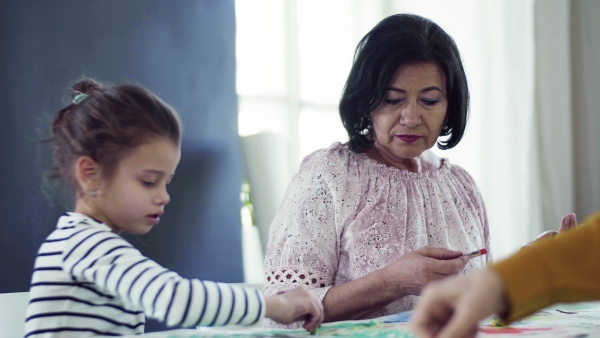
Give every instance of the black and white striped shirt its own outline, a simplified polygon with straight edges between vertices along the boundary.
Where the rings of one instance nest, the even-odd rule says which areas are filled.
[[[231,324],[251,325],[261,320],[265,313],[264,298],[256,289],[246,289],[222,283],[185,279],[144,256],[134,247],[104,224],[78,213],[67,213],[59,219],[57,227],[41,246],[36,259],[30,289],[30,299],[25,326],[25,337],[50,337],[139,334],[144,332],[145,315],[164,322],[169,326],[214,326]]]

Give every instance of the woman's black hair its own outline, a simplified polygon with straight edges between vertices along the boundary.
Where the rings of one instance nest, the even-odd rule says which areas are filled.
[[[339,108],[343,124],[349,135],[349,146],[352,151],[361,153],[371,148],[374,142],[371,127],[370,113],[377,108],[383,99],[392,76],[400,65],[436,61],[445,73],[448,105],[447,120],[444,125],[449,127],[442,131],[440,136],[450,136],[445,140],[438,140],[438,149],[449,149],[457,145],[463,137],[468,117],[469,94],[466,76],[457,46],[452,38],[444,30],[431,20],[412,14],[395,14],[384,19],[362,38],[356,49],[353,64],[341,97]]]

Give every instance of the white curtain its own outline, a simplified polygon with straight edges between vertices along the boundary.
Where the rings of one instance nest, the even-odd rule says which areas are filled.
[[[578,216],[578,220],[582,221],[591,214],[600,210],[600,132],[600,79],[600,1],[594,0],[569,1],[570,7],[570,27],[571,74],[570,78],[571,86],[573,144],[572,148],[573,154],[571,158],[573,162],[574,190],[574,209]],[[546,50],[542,52],[552,53],[554,49],[551,45],[546,45]]]
[[[535,11],[536,53],[535,63],[536,67],[535,84],[536,82],[532,150],[532,158],[534,171],[531,177],[533,199],[538,206],[536,210],[537,214],[531,216],[532,224],[539,224],[541,229],[549,230],[558,227],[561,217],[570,212],[574,212],[573,141],[571,86],[571,75],[569,21],[570,2],[563,0],[536,1]]]
[[[600,2],[591,0],[576,1],[562,0],[536,1],[535,13],[536,31],[536,79],[534,132],[536,136],[534,143],[534,159],[537,169],[533,178],[533,190],[540,205],[538,218],[544,229],[552,228],[566,212],[576,212],[580,222],[600,209],[600,136],[598,132],[600,125],[600,66]]]

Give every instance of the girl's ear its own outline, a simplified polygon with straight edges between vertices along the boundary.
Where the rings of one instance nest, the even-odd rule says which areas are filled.
[[[75,166],[75,172],[76,178],[81,188],[85,192],[92,190],[96,190],[100,180],[100,167],[93,159],[88,156],[82,156],[77,159]]]

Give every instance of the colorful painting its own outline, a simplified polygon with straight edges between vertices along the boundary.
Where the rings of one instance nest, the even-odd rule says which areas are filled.
[[[480,329],[478,337],[544,337],[600,337],[600,302],[591,302],[589,303],[561,304],[552,306],[538,312],[533,315],[522,320],[511,324],[507,327],[499,327],[492,325],[491,319],[484,322]]]
[[[217,332],[222,329],[201,329],[201,333],[211,332],[210,337],[227,338],[240,337],[284,337],[288,338],[307,337],[318,337],[323,338],[336,337],[372,337],[376,338],[380,337],[397,338],[413,338],[415,337],[410,330],[407,322],[388,322],[382,321],[378,320],[346,321],[323,324],[317,331],[315,335],[311,335],[305,330],[280,330],[259,328],[246,330],[241,330],[237,332]]]
[[[600,302],[593,303],[560,304],[545,309],[529,317],[505,327],[499,327],[492,325],[492,318],[482,321],[477,338],[513,338],[517,337],[550,338],[584,338],[600,337]],[[376,337],[396,338],[415,337],[410,330],[409,322],[412,312],[409,311],[370,320],[350,321],[344,321],[324,324],[313,336],[303,329],[291,330],[256,328],[233,328],[229,327],[219,328],[199,328],[195,330],[177,330],[163,333],[160,337],[179,338],[213,337],[217,338],[260,337],[279,338],[318,337],[322,338],[335,337]]]

